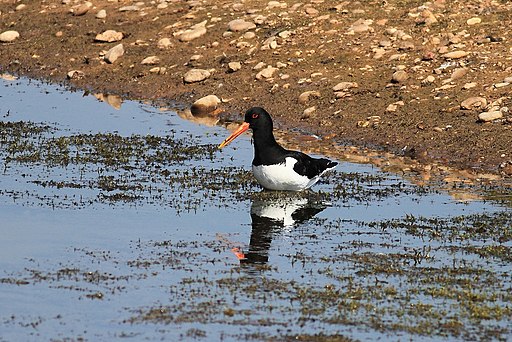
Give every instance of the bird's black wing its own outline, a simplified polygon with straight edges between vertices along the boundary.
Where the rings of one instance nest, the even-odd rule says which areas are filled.
[[[303,176],[310,178],[310,179],[321,174],[327,169],[331,168],[339,164],[324,158],[313,158],[301,152],[297,151],[287,151],[286,157],[290,157],[294,158],[298,161],[294,166],[294,171]]]

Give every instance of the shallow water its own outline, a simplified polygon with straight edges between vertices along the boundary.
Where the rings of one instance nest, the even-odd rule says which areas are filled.
[[[365,340],[392,339],[510,339],[512,311],[510,257],[512,230],[510,209],[493,200],[462,203],[433,188],[419,187],[367,165],[343,163],[310,193],[296,195],[262,192],[249,173],[253,153],[249,137],[240,138],[221,152],[214,148],[229,132],[222,127],[201,126],[181,119],[171,110],[127,100],[117,109],[91,95],[23,79],[0,82],[0,113],[2,117],[0,195],[0,340],[114,340],[132,337],[136,340],[319,340],[327,335]]]

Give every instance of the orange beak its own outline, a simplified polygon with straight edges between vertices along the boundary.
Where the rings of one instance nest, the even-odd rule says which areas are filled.
[[[244,122],[227,138],[217,147],[220,149],[221,149],[229,144],[239,136],[243,133],[249,129],[249,123],[245,122]]]

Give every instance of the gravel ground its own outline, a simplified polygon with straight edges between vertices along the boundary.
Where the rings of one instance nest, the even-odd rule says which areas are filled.
[[[99,0],[88,2],[68,0],[39,2],[3,0],[0,4],[0,72],[38,78],[60,83],[67,82],[78,89],[130,98],[161,101],[187,107],[204,96],[216,95],[221,101],[215,113],[222,112],[220,122],[235,118],[252,106],[263,106],[273,115],[280,128],[287,130],[297,129],[320,136],[324,152],[346,151],[349,145],[352,157],[382,165],[389,159],[400,159],[404,169],[412,170],[426,178],[437,171],[462,170],[457,174],[470,179],[509,179],[512,175],[512,117],[510,113],[512,81],[511,2],[482,0],[464,1],[349,1],[312,0],[308,1],[186,1],[174,0],[160,1]],[[298,143],[307,151],[320,142],[303,139]]]

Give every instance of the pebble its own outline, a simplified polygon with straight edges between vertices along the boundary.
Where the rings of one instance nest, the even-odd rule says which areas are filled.
[[[160,59],[156,56],[151,56],[144,58],[141,62],[141,64],[146,65],[155,65],[159,63],[160,61]]]
[[[187,83],[191,83],[200,82],[205,80],[211,76],[211,74],[208,70],[200,69],[192,69],[185,73],[185,74],[183,78],[184,82]]]
[[[257,35],[254,32],[250,31],[251,32],[246,32],[243,36],[244,39],[252,39]]]
[[[11,31],[6,31],[0,34],[0,42],[6,43],[7,42],[12,42],[18,38],[19,38],[20,34],[16,31],[10,30]]]
[[[309,103],[310,98],[319,98],[321,95],[319,91],[306,91],[302,93],[301,93],[298,98],[298,102],[301,104],[306,104],[308,101]]]
[[[207,32],[206,25],[207,21],[206,20],[202,22],[194,25],[189,29],[185,31],[178,36],[178,39],[183,42],[188,42],[200,37],[206,34]]]
[[[340,82],[331,89],[336,92],[340,91],[344,91],[352,88],[356,88],[358,87],[358,83],[354,82]]]
[[[124,36],[122,32],[120,32],[113,30],[108,30],[96,35],[95,40],[101,42],[114,42],[122,40]]]
[[[166,74],[167,72],[167,68],[165,67],[154,67],[149,70],[150,74],[151,73],[162,75]]]
[[[463,109],[468,109],[483,108],[487,106],[487,101],[485,98],[481,97],[469,97],[462,102],[460,106]]]
[[[192,115],[198,117],[202,117],[206,116],[215,112],[221,102],[221,100],[215,95],[208,95],[194,102],[190,108]]]
[[[389,104],[386,109],[387,112],[395,112],[397,110],[398,106],[397,104]]]
[[[456,80],[461,78],[466,75],[466,74],[468,70],[467,68],[458,68],[454,70],[450,78],[452,80]]]
[[[496,88],[499,88],[504,87],[510,85],[510,83],[508,82],[502,82],[494,84],[495,89]]]
[[[397,70],[392,76],[392,82],[395,83],[401,83],[408,79],[408,73],[403,70]]]
[[[237,32],[245,31],[250,30],[256,28],[256,26],[254,23],[248,22],[243,19],[234,19],[228,23],[228,27],[230,31]]]
[[[241,62],[235,61],[233,62],[228,63],[228,67],[230,72],[235,72],[241,69]]]
[[[432,83],[435,81],[435,77],[432,75],[430,75],[426,77],[422,82],[423,84],[427,84]]]
[[[73,8],[72,11],[74,16],[81,16],[86,14],[92,6],[92,4],[90,3],[83,3],[85,4],[78,5],[78,6]]]
[[[104,57],[104,60],[111,64],[115,62],[117,59],[123,55],[124,55],[124,48],[123,44],[119,44],[109,49],[111,50],[108,50]]]
[[[352,34],[357,33],[362,33],[368,31],[372,30],[371,29],[370,25],[374,22],[370,18],[369,20],[359,19],[350,26],[348,30],[348,33]]]
[[[465,84],[464,83],[463,89],[467,90],[473,88],[477,86],[477,82],[470,82]]]
[[[95,17],[98,19],[105,19],[107,15],[107,14],[106,10],[102,9],[103,10],[98,11]]]
[[[73,79],[77,80],[79,79],[83,79],[85,76],[84,72],[83,72],[79,70],[72,70],[67,73],[67,78],[69,79]]]
[[[316,107],[314,106],[308,108],[303,111],[303,117],[302,117],[303,119],[311,117],[316,110]]]
[[[256,74],[256,79],[258,79],[258,80],[271,78],[273,75],[273,74],[279,69],[271,66],[267,66],[267,67],[258,72],[257,76]]]
[[[162,38],[158,41],[157,46],[160,49],[164,49],[168,48],[172,46],[172,42],[171,42],[170,38],[165,37],[163,38]]]
[[[126,5],[128,6],[123,6],[119,8],[120,13],[121,12],[134,11],[138,11],[141,9],[136,5]]]
[[[489,122],[494,120],[499,119],[503,117],[503,113],[501,111],[497,110],[493,111],[483,112],[478,115],[478,119],[481,121],[485,122]]]
[[[466,21],[467,25],[471,26],[474,25],[481,23],[482,19],[478,17],[474,17],[472,18],[471,18]]]
[[[447,58],[456,59],[464,57],[468,55],[469,53],[465,51],[461,50],[456,50],[458,51],[454,51],[446,53],[442,55],[443,58]]]
[[[18,4],[20,5],[16,6],[15,10],[18,11],[25,9],[27,6],[26,4]]]

